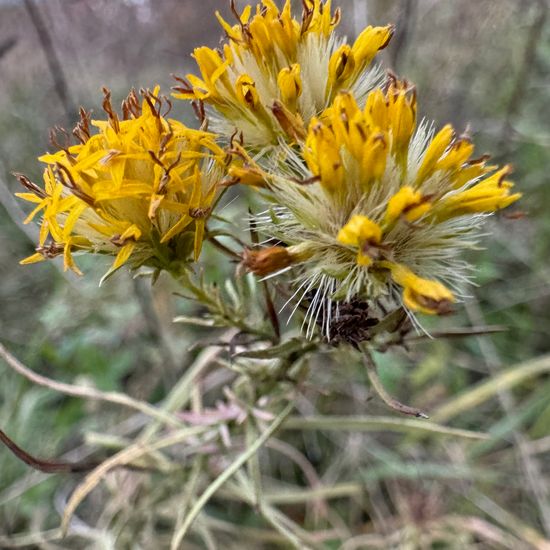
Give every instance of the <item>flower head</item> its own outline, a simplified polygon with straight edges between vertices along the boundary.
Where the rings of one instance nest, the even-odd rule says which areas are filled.
[[[165,267],[174,261],[186,261],[192,253],[196,260],[200,254],[206,218],[219,191],[221,172],[217,167],[224,157],[223,151],[216,145],[212,134],[190,129],[179,122],[167,119],[162,115],[163,103],[157,87],[153,92],[143,91],[143,103],[133,91],[124,102],[122,119],[113,111],[109,92],[105,90],[104,108],[109,119],[90,122],[89,115],[81,110],[81,120],[73,132],[80,144],[65,147],[54,153],[39,157],[46,165],[43,189],[22,176],[18,177],[28,191],[17,196],[37,205],[25,222],[30,222],[38,213],[42,214],[39,243],[36,253],[21,263],[31,263],[60,255],[64,256],[65,268],[80,273],[73,257],[74,252],[90,252],[116,256],[109,273],[128,263],[133,267],[144,265]],[[92,136],[92,125],[98,129]]]
[[[436,133],[426,124],[416,125],[417,102],[414,88],[391,77],[384,89],[374,89],[367,97],[365,107],[361,108],[351,93],[342,91],[320,116],[312,119],[302,153],[288,147],[286,161],[273,167],[267,175],[269,199],[275,205],[256,220],[263,232],[287,248],[288,265],[293,265],[298,299],[308,301],[310,327],[322,318],[327,333],[334,304],[360,299],[374,304],[383,301],[392,308],[404,307],[411,313],[443,314],[449,312],[468,277],[469,265],[460,258],[460,251],[475,244],[477,230],[487,215],[506,207],[520,198],[520,194],[511,192],[513,185],[507,178],[511,170],[509,166],[500,169],[486,164],[488,158],[471,159],[474,148],[468,136],[459,136],[449,124]],[[265,264],[261,274],[266,275]]]
[[[393,34],[393,27],[367,27],[351,45],[336,36],[334,31],[340,21],[340,11],[331,11],[331,0],[304,0],[303,18],[299,21],[291,14],[291,0],[287,0],[280,10],[273,0],[262,0],[254,10],[248,5],[240,15],[232,4],[237,23],[232,26],[216,14],[226,34],[227,40],[221,51],[202,46],[193,53],[202,76],[190,74],[176,90],[175,98],[201,100],[217,110],[218,118],[214,119],[216,131],[230,136],[237,127],[249,145],[261,147],[275,143],[282,136],[292,141],[304,138],[309,120],[327,107],[340,90],[349,89],[361,100],[376,82],[379,73],[367,70],[378,51],[387,46]]]

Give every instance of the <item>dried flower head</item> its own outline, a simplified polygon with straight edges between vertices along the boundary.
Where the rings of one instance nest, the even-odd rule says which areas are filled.
[[[28,191],[17,196],[37,205],[25,222],[30,222],[38,213],[42,213],[39,245],[36,253],[21,263],[32,263],[63,254],[65,268],[80,273],[73,258],[74,252],[90,252],[116,256],[108,275],[128,262],[131,267],[142,266],[165,267],[172,262],[186,261],[192,253],[197,260],[201,250],[205,222],[218,191],[224,153],[215,143],[215,136],[206,132],[189,129],[180,122],[166,119],[161,112],[165,105],[157,87],[153,92],[143,91],[143,103],[133,91],[124,102],[122,119],[113,111],[109,92],[105,89],[104,108],[109,120],[91,121],[88,114],[81,110],[81,120],[73,132],[79,143],[39,157],[47,166],[44,172],[44,189],[22,176],[18,177]],[[93,136],[91,126],[98,128]]]
[[[291,11],[291,1],[287,0],[281,11],[272,0],[262,0],[254,12],[248,5],[240,15],[231,3],[238,24],[232,26],[216,14],[228,38],[221,51],[203,47],[195,49],[194,55],[202,77],[191,74],[176,88],[175,98],[202,100],[218,112],[213,118],[216,131],[229,137],[236,129],[244,134],[245,141],[248,145],[261,147],[277,143],[278,138],[297,140],[304,138],[309,121],[328,106],[340,90],[351,90],[360,103],[379,78],[379,72],[368,68],[376,54],[388,44],[393,34],[393,27],[367,27],[351,46],[334,33],[340,19],[340,11],[331,11],[331,0],[303,0],[303,13],[301,21],[294,18]]]
[[[470,267],[461,257],[460,252],[475,245],[480,226],[487,215],[506,207],[520,198],[520,194],[511,192],[513,185],[507,178],[511,170],[509,166],[500,169],[486,164],[488,157],[472,159],[474,147],[467,136],[459,136],[449,124],[435,134],[431,126],[424,124],[417,127],[417,107],[415,90],[409,83],[390,77],[384,89],[376,89],[368,95],[365,108],[361,108],[350,92],[339,93],[330,107],[311,121],[303,150],[287,147],[286,158],[264,173],[268,186],[269,200],[275,205],[254,220],[262,232],[287,248],[287,263],[273,275],[292,268],[297,289],[294,298],[309,302],[308,320],[310,333],[321,319],[327,335],[340,304],[359,299],[374,304],[384,302],[386,309],[404,306],[410,313],[447,314],[469,276]],[[267,275],[266,261],[258,274]],[[255,271],[253,262],[248,262],[249,269]]]

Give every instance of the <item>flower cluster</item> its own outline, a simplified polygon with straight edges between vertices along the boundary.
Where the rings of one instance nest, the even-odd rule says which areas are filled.
[[[447,313],[468,276],[469,267],[461,258],[460,251],[474,244],[477,230],[486,216],[515,202],[521,195],[511,192],[512,183],[506,179],[511,170],[509,166],[499,169],[487,165],[488,157],[472,158],[474,147],[466,135],[459,136],[449,124],[435,134],[432,126],[416,125],[417,110],[415,90],[409,83],[390,77],[385,87],[371,91],[362,109],[349,91],[338,94],[330,107],[311,120],[307,136],[299,153],[287,147],[289,169],[283,170],[275,166],[265,171],[272,207],[256,220],[265,234],[284,244],[248,256],[245,260],[251,270],[263,276],[296,266],[295,282],[302,297],[310,301],[309,320],[331,320],[333,303],[358,298],[365,300],[389,299],[391,308],[402,303],[409,311],[436,314]],[[312,289],[316,295],[309,299]]]
[[[112,108],[109,91],[105,91],[104,108],[108,119],[91,122],[88,114],[81,110],[81,120],[73,132],[79,143],[39,158],[47,165],[44,174],[45,187],[41,188],[21,175],[20,180],[30,191],[18,196],[37,205],[26,220],[30,222],[40,211],[42,215],[39,245],[35,254],[22,262],[31,263],[63,254],[65,267],[80,273],[72,254],[81,251],[99,253],[116,256],[109,274],[128,262],[134,268],[143,265],[164,268],[174,261],[184,261],[193,253],[197,260],[201,251],[206,219],[219,192],[219,182],[225,154],[215,141],[215,136],[206,132],[188,128],[178,121],[166,119],[161,112],[164,103],[157,88],[151,92],[144,90],[142,104],[134,91],[123,103],[123,117],[119,117]],[[92,126],[98,129],[92,136]]]
[[[351,90],[358,98],[362,99],[380,78],[380,71],[368,69],[378,51],[386,47],[393,34],[393,26],[366,28],[352,45],[334,34],[340,20],[340,10],[331,11],[331,1],[305,0],[303,15],[300,21],[293,17],[291,10],[291,0],[286,1],[281,11],[273,0],[264,0],[256,7],[255,14],[250,5],[240,14],[232,7],[238,23],[232,26],[216,14],[228,38],[221,52],[207,47],[199,47],[193,52],[202,77],[189,74],[177,89],[176,98],[201,100],[216,109],[215,128],[220,134],[231,135],[235,129],[242,133],[248,147],[263,147],[277,143],[279,139],[299,140],[303,138],[310,120],[329,105],[340,90]]]
[[[471,277],[471,267],[460,257],[463,250],[474,246],[485,218],[519,199],[508,177],[512,168],[490,166],[488,155],[476,158],[470,136],[458,134],[449,124],[437,131],[432,123],[418,123],[417,93],[412,84],[371,65],[376,55],[390,43],[394,26],[367,27],[352,44],[336,35],[341,12],[331,9],[331,0],[304,0],[301,20],[294,17],[289,0],[280,9],[273,0],[263,0],[253,9],[250,5],[240,14],[231,2],[236,22],[233,26],[216,14],[227,36],[220,50],[198,47],[193,54],[201,74],[178,79],[174,97],[195,102],[216,133],[191,129],[163,115],[159,90],[144,93],[142,106],[133,92],[124,103],[122,120],[113,110],[107,93],[103,104],[109,120],[93,122],[98,131],[91,136],[90,121],[84,112],[75,133],[81,143],[40,158],[46,164],[44,189],[21,177],[29,192],[19,196],[38,205],[28,218],[43,213],[38,251],[24,262],[32,262],[63,254],[66,267],[78,271],[72,254],[81,250],[116,256],[111,271],[127,263],[133,268],[146,265],[171,271],[175,264],[199,258],[207,220],[223,188],[230,184],[248,184],[260,189],[266,206],[252,221],[265,238],[263,247],[251,247],[241,252],[242,265],[260,277],[273,277],[289,271],[292,306],[308,305],[306,321],[310,335],[320,323],[326,335],[341,306],[354,301],[388,311],[403,308],[410,313],[447,314]]]

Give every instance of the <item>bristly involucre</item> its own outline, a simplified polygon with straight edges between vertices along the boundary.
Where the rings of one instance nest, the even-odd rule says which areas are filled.
[[[499,169],[487,165],[488,157],[472,158],[474,148],[468,135],[459,136],[449,124],[435,134],[432,126],[422,124],[417,128],[417,103],[415,90],[409,83],[390,77],[383,89],[375,89],[367,95],[365,108],[361,108],[351,92],[340,92],[325,111],[311,121],[306,138],[299,147],[284,146],[286,154],[274,160],[241,163],[239,170],[263,172],[266,199],[272,205],[254,222],[274,246],[259,252],[249,252],[243,261],[249,270],[256,271],[255,254],[263,254],[261,276],[290,271],[296,290],[293,299],[298,303],[305,301],[309,307],[306,319],[310,336],[321,319],[326,335],[340,303],[358,299],[375,304],[382,300],[391,308],[405,307],[410,313],[447,314],[471,276],[471,266],[461,258],[463,250],[474,246],[480,235],[479,229],[487,215],[508,206],[520,198],[520,194],[511,192],[513,185],[507,178],[512,169],[508,166]],[[269,253],[279,258],[270,268]],[[282,248],[287,258],[281,264]]]

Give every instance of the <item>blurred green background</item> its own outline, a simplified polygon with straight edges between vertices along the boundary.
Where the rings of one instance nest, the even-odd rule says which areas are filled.
[[[86,278],[63,273],[58,261],[23,267],[18,260],[32,253],[37,227],[20,225],[25,207],[11,197],[18,186],[10,172],[18,171],[39,182],[41,169],[36,157],[49,148],[47,131],[55,125],[73,127],[77,105],[100,111],[101,86],[109,86],[118,102],[131,87],[172,86],[171,74],[195,70],[189,53],[199,44],[217,45],[221,34],[213,13],[216,8],[228,15],[228,2],[217,0],[0,0],[0,341],[32,369],[57,379],[125,392],[141,399],[158,401],[196,353],[188,346],[209,334],[170,323],[175,314],[189,306],[174,296],[175,286],[165,278],[153,289],[121,272],[99,288],[97,283],[110,260],[81,261]],[[550,203],[550,9],[547,0],[339,0],[344,16],[341,31],[352,37],[367,24],[396,23],[398,30],[391,47],[381,55],[385,65],[417,84],[420,116],[471,131],[479,153],[492,152],[496,163],[513,163],[524,216],[497,215],[488,225],[487,249],[471,254],[478,267],[477,287],[461,313],[443,321],[445,327],[492,324],[509,326],[509,332],[492,337],[432,341],[379,357],[386,387],[407,402],[434,411],[481,383],[498,379],[504,368],[529,369],[535,360],[550,363]],[[498,434],[499,440],[477,446],[447,439],[431,442],[384,433],[294,435],[289,440],[314,465],[324,486],[350,481],[362,490],[336,502],[329,525],[353,525],[357,543],[327,542],[325,548],[543,548],[550,535],[550,378],[532,375],[508,390],[495,385],[484,400],[441,419],[451,425]],[[0,426],[23,447],[40,456],[84,457],[83,433],[119,429],[127,412],[67,397],[29,384],[0,361]],[[36,532],[57,526],[60,505],[70,488],[71,481],[32,472],[0,448],[0,538],[0,548],[9,547],[7,535]],[[312,382],[331,391],[315,401],[318,412],[337,414],[388,414],[369,395],[355,369],[339,363],[337,355],[331,363],[318,364]],[[91,501],[83,513],[81,538],[42,546],[50,548],[163,548],[162,539],[139,532],[133,542],[106,535],[97,521],[104,494]],[[221,279],[235,268],[207,249],[205,260],[209,277]],[[192,123],[191,110],[181,102],[175,102],[173,115]],[[247,213],[236,202],[227,212],[239,223]],[[251,524],[250,512],[240,511],[231,521]],[[220,548],[239,548],[238,537],[229,538]],[[259,540],[246,548],[279,547]],[[308,529],[313,519],[295,514]],[[265,468],[275,480],[282,472],[269,470]]]

